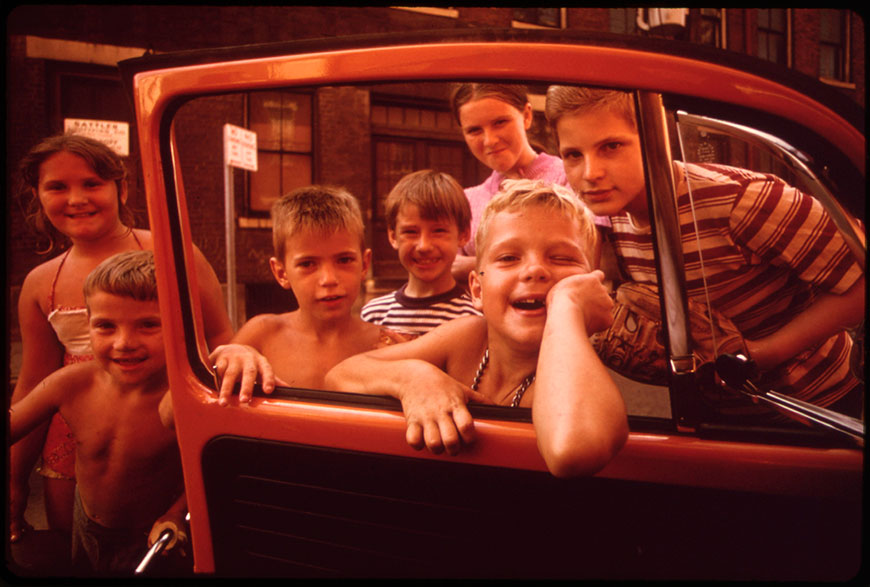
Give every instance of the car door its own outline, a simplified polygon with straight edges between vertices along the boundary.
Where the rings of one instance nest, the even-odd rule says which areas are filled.
[[[668,100],[682,90],[716,99],[709,89],[684,88],[683,81],[714,66],[639,49],[634,40],[621,46],[570,38],[488,33],[429,38],[332,40],[146,58],[123,65],[136,107],[151,226],[154,235],[170,383],[185,475],[196,571],[219,576],[322,577],[435,577],[637,579],[837,579],[854,575],[860,560],[861,452],[854,443],[806,428],[742,426],[725,437],[707,422],[698,401],[698,367],[693,356],[673,179],[667,172],[673,155]],[[651,201],[655,214],[656,261],[660,268],[661,332],[667,352],[665,383],[652,384],[615,372],[628,407],[630,438],[619,456],[594,477],[564,480],[551,477],[538,453],[529,410],[472,405],[479,441],[456,457],[412,451],[404,441],[405,423],[397,401],[325,390],[280,388],[270,395],[258,394],[250,405],[219,406],[197,306],[191,248],[204,223],[223,223],[221,175],[207,172],[222,160],[219,128],[226,122],[245,126],[244,105],[251,92],[280,89],[301,93],[353,94],[379,82],[439,83],[467,78],[608,85],[636,92]],[[235,254],[268,258],[268,232],[250,236]],[[653,64],[665,88],[638,88],[638,73]],[[754,88],[767,89],[771,83],[735,72],[729,80],[749,80]],[[826,109],[820,118],[848,126]],[[752,96],[725,96],[748,107]],[[233,185],[243,192],[245,179],[236,174]],[[198,238],[201,248],[223,246]]]

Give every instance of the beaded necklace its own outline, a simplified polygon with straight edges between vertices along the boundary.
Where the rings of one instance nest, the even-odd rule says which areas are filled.
[[[510,407],[518,407],[523,396],[535,379],[536,373],[533,372],[522,380],[520,385],[517,389],[511,402]],[[479,384],[482,376],[488,365],[489,357],[489,351],[487,347],[480,363],[474,377],[471,387],[472,391],[478,391]]]

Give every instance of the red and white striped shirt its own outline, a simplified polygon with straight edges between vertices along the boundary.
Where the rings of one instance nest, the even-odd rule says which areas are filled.
[[[778,330],[812,304],[822,293],[842,294],[864,275],[821,203],[787,184],[775,176],[717,164],[674,164],[688,296],[707,304],[729,317],[746,339],[758,339]],[[859,383],[849,369],[850,336],[842,332],[809,348],[788,362],[765,374],[763,383],[776,390],[824,406],[832,404]],[[611,217],[612,229],[608,233],[623,272],[633,281],[657,284],[651,229],[634,225],[627,214]]]

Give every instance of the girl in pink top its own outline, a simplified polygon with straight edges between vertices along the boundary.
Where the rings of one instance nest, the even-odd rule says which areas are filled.
[[[472,211],[471,232],[472,236],[476,233],[483,209],[497,192],[505,179],[538,179],[564,186],[568,185],[561,159],[546,153],[537,153],[531,146],[527,133],[532,124],[533,112],[524,86],[514,85],[479,83],[463,83],[455,86],[451,98],[451,106],[466,143],[474,156],[493,172],[482,184],[464,189]],[[473,268],[475,252],[473,237],[454,260],[453,274],[462,284],[466,281],[468,272]]]

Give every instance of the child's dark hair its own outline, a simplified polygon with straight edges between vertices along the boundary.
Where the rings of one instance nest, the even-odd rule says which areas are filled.
[[[450,219],[455,221],[460,233],[470,231],[471,213],[469,202],[462,188],[454,178],[446,173],[426,169],[410,173],[401,178],[390,192],[385,202],[385,216],[389,230],[395,230],[398,215],[403,205],[415,205],[419,210],[421,217],[428,220]]]
[[[39,253],[49,253],[62,248],[69,242],[67,237],[53,226],[44,212],[38,193],[41,166],[50,157],[60,152],[69,152],[82,158],[102,180],[115,182],[117,188],[119,215],[121,222],[132,229],[135,224],[135,216],[120,198],[125,188],[128,174],[122,157],[101,141],[80,135],[68,133],[46,138],[30,150],[20,163],[21,195],[25,202],[25,218],[38,232],[47,237],[49,245]]]
[[[153,252],[149,250],[136,250],[119,253],[101,262],[86,278],[83,289],[86,300],[96,292],[103,292],[120,296],[129,297],[139,301],[157,301],[157,287]]]
[[[450,101],[452,111],[456,121],[461,125],[459,110],[466,103],[483,98],[494,98],[512,106],[521,113],[529,102],[526,86],[521,85],[465,82],[454,85],[451,92]]]

